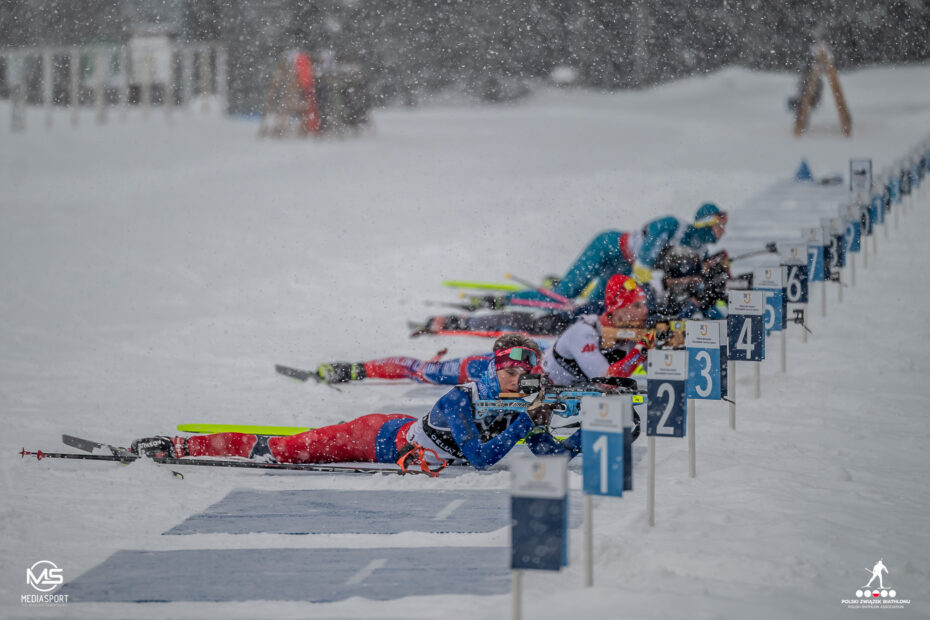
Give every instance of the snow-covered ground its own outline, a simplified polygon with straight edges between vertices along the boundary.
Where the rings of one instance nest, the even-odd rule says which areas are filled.
[[[89,110],[75,129],[64,111],[47,130],[43,110],[29,110],[27,133],[10,133],[8,102],[0,102],[0,436],[0,617],[281,617],[508,617],[510,596],[409,597],[387,602],[356,598],[324,604],[284,602],[21,605],[26,569],[39,560],[54,561],[70,582],[120,549],[178,549],[192,545],[188,539],[160,534],[238,489],[506,489],[506,471],[441,478],[308,475],[266,476],[238,470],[188,470],[182,482],[155,465],[20,460],[19,448],[58,450],[62,431],[121,444],[189,421],[318,425],[373,411],[419,411],[437,392],[408,385],[352,385],[339,393],[324,386],[288,382],[272,372],[275,361],[308,367],[329,359],[357,360],[392,354],[430,355],[447,344],[452,355],[477,351],[487,344],[475,339],[408,340],[405,322],[435,312],[423,302],[455,298],[440,282],[449,278],[499,280],[509,271],[531,279],[562,271],[596,231],[633,228],[660,214],[688,217],[705,200],[729,209],[735,230],[754,215],[750,202],[807,159],[817,176],[845,172],[850,157],[872,157],[877,173],[930,133],[930,66],[872,68],[840,76],[853,118],[853,137],[843,139],[828,91],[804,138],[795,139],[785,104],[796,78],[732,69],[647,90],[612,94],[550,90],[507,108],[454,105],[375,111],[374,131],[357,139],[259,140],[255,123],[178,110],[169,123],[160,113],[96,126]],[[846,618],[868,613],[843,606],[867,580],[866,569],[882,557],[899,598],[912,601],[890,617],[930,616],[929,473],[930,327],[924,317],[930,292],[930,192],[878,243],[878,251],[839,305],[831,288],[828,319],[811,312],[812,337],[804,345],[796,328],[788,337],[788,375],[780,375],[775,354],[762,367],[762,399],[752,400],[749,372],[740,373],[738,431],[729,430],[725,404],[698,402],[698,478],[688,479],[686,441],[659,440],[656,527],[646,521],[645,467],[635,471],[635,491],[619,500],[596,501],[596,586],[582,588],[581,529],[572,530],[571,566],[561,572],[527,574],[523,614],[533,618]],[[506,546],[506,529],[486,535],[213,535],[197,548]]]

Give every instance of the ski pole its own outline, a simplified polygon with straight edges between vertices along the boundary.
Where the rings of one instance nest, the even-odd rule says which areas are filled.
[[[364,465],[338,465],[307,463],[269,463],[253,461],[218,460],[189,458],[154,457],[144,457],[160,464],[202,466],[244,468],[270,470],[292,470],[337,473],[341,472],[350,473],[386,473],[402,475],[409,474],[425,474],[426,472],[418,470],[407,470],[382,468]],[[50,452],[36,451],[28,451],[23,448],[19,454],[24,458],[28,456],[35,456],[38,461],[45,458],[75,459],[84,460],[107,461],[130,463],[143,458],[135,455],[106,455]]]
[[[777,246],[776,242],[771,242],[766,244],[764,249],[753,251],[736,256],[729,259],[732,262],[748,258],[771,253],[777,253]]]
[[[573,304],[572,300],[545,288],[537,286],[533,283],[527,280],[510,273],[505,274],[505,279],[510,279],[539,293],[564,304]]]
[[[572,306],[564,303],[552,302],[548,302],[536,300],[516,298],[510,298],[507,303],[514,305],[549,309],[566,310],[570,310]]]

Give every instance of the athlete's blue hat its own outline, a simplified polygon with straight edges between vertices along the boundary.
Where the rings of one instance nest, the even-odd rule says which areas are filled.
[[[695,214],[694,228],[700,228],[711,227],[720,224],[726,224],[727,218],[726,212],[721,211],[714,203],[704,203],[698,209]]]
[[[703,203],[698,209],[695,214],[695,221],[699,221],[721,213],[721,211],[717,205],[713,203]]]

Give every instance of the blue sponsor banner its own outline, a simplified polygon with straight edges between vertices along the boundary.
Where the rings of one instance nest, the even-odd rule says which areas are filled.
[[[117,551],[102,563],[66,583],[60,591],[79,602],[173,602],[296,601],[318,603],[341,601],[355,596],[374,600],[390,600],[409,596],[504,595],[510,591],[507,567],[507,549],[500,547],[454,548],[454,560],[450,561],[450,546],[407,548],[298,548],[192,549],[165,551]],[[132,617],[140,615],[127,611],[116,615]],[[166,611],[157,615],[172,617],[179,613]],[[275,614],[255,612],[257,617]],[[414,580],[411,575],[429,576]],[[103,615],[99,610],[91,616]]]
[[[165,533],[171,535],[210,534],[216,533],[235,534],[263,533],[270,534],[395,534],[409,531],[462,533],[495,531],[509,524],[508,491],[491,489],[461,491],[438,489],[404,491],[386,490],[354,491],[334,489],[290,489],[278,490],[236,489],[201,513],[193,515]]]

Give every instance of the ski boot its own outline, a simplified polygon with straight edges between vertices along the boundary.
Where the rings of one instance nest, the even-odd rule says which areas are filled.
[[[327,383],[343,383],[355,380],[362,380],[366,378],[365,364],[361,362],[357,363],[334,362],[320,364],[317,369],[317,374],[321,381]]]
[[[407,325],[413,330],[410,337],[414,337],[425,334],[436,334],[445,331],[460,331],[468,329],[468,319],[466,316],[454,315],[436,315],[428,318],[425,323],[420,324],[410,323]]]
[[[481,309],[485,309],[499,310],[505,308],[509,303],[507,297],[503,296],[498,296],[488,295],[486,296],[476,296],[468,297],[466,300],[472,311]]]
[[[141,457],[158,458],[168,457],[173,458],[181,458],[187,455],[187,439],[182,437],[154,436],[135,440],[131,443],[130,452]]]

